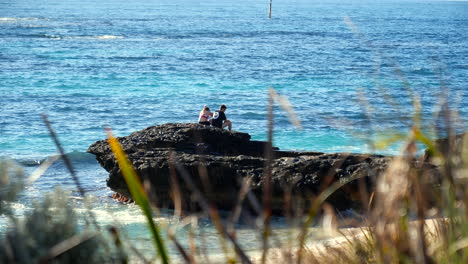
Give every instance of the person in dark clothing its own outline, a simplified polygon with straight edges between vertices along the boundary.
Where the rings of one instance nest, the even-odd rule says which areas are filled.
[[[232,122],[226,118],[225,112],[227,108],[226,105],[222,104],[220,107],[220,109],[215,112],[213,116],[212,123],[213,126],[224,129],[227,126],[230,132],[232,128]]]

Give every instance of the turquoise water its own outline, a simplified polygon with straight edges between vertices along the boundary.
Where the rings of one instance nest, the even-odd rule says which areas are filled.
[[[103,225],[112,221],[109,211],[115,213],[135,240],[145,234],[141,221],[133,218],[136,208],[119,205],[106,196],[111,194],[105,185],[106,172],[85,151],[90,144],[105,137],[103,126],[110,125],[119,137],[152,125],[170,122],[195,122],[202,106],[208,103],[213,109],[223,103],[228,106],[227,117],[233,121],[235,130],[250,133],[255,140],[266,140],[267,88],[272,87],[289,99],[303,125],[303,130],[296,130],[279,107],[275,109],[275,131],[274,144],[280,148],[329,152],[373,152],[366,139],[374,131],[408,131],[413,111],[411,92],[421,97],[423,123],[426,128],[434,123],[433,115],[438,109],[441,95],[448,90],[450,107],[459,111],[459,119],[453,124],[461,131],[466,130],[468,111],[466,88],[468,81],[468,2],[464,1],[273,1],[273,18],[268,20],[268,1],[192,1],[188,0],[136,1],[40,1],[0,1],[0,156],[20,161],[30,173],[40,161],[57,152],[41,118],[41,112],[48,115],[66,151],[70,153],[79,176],[87,192],[100,197],[95,205]],[[58,184],[75,192],[75,186],[59,162],[34,184],[17,207],[27,211],[29,202]],[[399,147],[395,145],[382,153],[396,154]],[[370,124],[365,110],[372,107]],[[208,221],[206,231],[213,232]],[[360,93],[369,105],[362,103]],[[245,240],[255,245],[254,238]]]

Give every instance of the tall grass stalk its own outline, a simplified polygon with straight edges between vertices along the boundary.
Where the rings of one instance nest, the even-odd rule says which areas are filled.
[[[369,204],[363,226],[351,233],[341,232],[346,243],[332,243],[329,249],[314,249],[309,242],[314,242],[314,235],[309,232],[309,228],[323,210],[325,218],[334,218],[333,209],[323,204],[330,195],[350,182],[359,179],[359,175],[328,185],[336,169],[342,164],[338,161],[326,176],[320,192],[314,199],[305,218],[299,227],[298,246],[280,250],[281,254],[275,255],[278,251],[273,252],[271,242],[274,238],[274,231],[271,227],[271,172],[273,136],[273,104],[278,102],[291,118],[295,116],[288,101],[270,88],[269,93],[268,140],[264,173],[263,208],[250,191],[250,179],[244,179],[235,208],[227,225],[223,221],[218,210],[210,204],[204,194],[196,185],[190,175],[177,160],[174,153],[169,158],[176,217],[182,217],[181,192],[176,173],[180,175],[202,209],[211,219],[218,233],[226,263],[253,263],[235,236],[235,224],[241,213],[242,203],[246,198],[261,216],[262,224],[258,224],[257,230],[260,234],[262,250],[259,262],[264,263],[282,262],[313,263],[468,263],[468,199],[466,189],[468,185],[468,134],[458,144],[452,126],[452,115],[446,105],[440,114],[446,123],[446,130],[438,132],[449,136],[446,145],[436,144],[421,126],[421,106],[418,97],[414,96],[412,126],[408,132],[401,153],[393,159],[384,173],[378,177],[375,191],[367,194],[368,190],[362,190],[364,204]],[[145,216],[152,235],[154,245],[163,263],[170,263],[165,240],[161,235],[160,227],[155,223],[148,194],[118,141],[108,129],[108,141],[133,198]],[[95,245],[99,233],[69,233],[57,240],[38,258],[34,255],[19,256],[27,261],[37,259],[44,261],[55,261],[86,245]],[[189,235],[190,247],[188,251],[178,240],[175,233],[169,230],[168,235],[186,263],[196,263],[197,243],[193,230],[194,223],[190,229]],[[422,144],[427,150],[427,154],[439,176],[435,183],[425,169],[417,148]],[[13,187],[0,191],[0,200],[10,201],[14,198],[16,189],[24,187],[20,182],[8,182]],[[211,189],[206,167],[199,167],[198,171],[207,192]],[[9,255],[14,246],[28,247],[22,244],[16,244],[8,237],[0,248]],[[372,145],[385,147],[403,137],[399,134],[388,136],[384,142],[377,142]],[[52,159],[40,166],[38,171],[29,178],[29,182],[34,182],[54,160]],[[115,246],[122,251],[124,243],[115,228],[113,232]],[[0,162],[0,176],[10,173],[4,162]],[[113,260],[126,263],[127,259],[123,256]],[[196,222],[196,216],[190,216],[184,220]],[[7,183],[4,177],[0,177],[0,185]],[[29,239],[22,235],[17,235],[16,239]],[[231,257],[233,248],[237,257]],[[53,131],[45,117],[49,130]],[[0,212],[4,212],[6,208],[0,207]],[[81,188],[76,178],[77,188]],[[53,139],[58,138],[51,132]]]
[[[232,259],[228,257],[228,251],[224,243],[224,239],[229,240],[232,244],[237,255],[240,259],[242,263],[252,263],[233,235],[228,232],[226,227],[222,222],[218,210],[214,206],[210,204],[206,198],[196,185],[190,175],[181,164],[180,164],[175,160],[176,167],[187,186],[192,192],[194,198],[198,203],[203,211],[209,216],[213,222],[218,233],[221,237],[221,244],[226,257],[226,263],[232,263]]]
[[[147,220],[147,223],[150,229],[156,249],[161,258],[162,262],[166,264],[169,263],[169,259],[164,241],[161,236],[158,225],[154,221],[149,199],[137,174],[123,150],[117,138],[114,137],[110,129],[107,129],[108,141],[112,151],[114,153],[123,176],[126,182],[132,197],[143,212]]]

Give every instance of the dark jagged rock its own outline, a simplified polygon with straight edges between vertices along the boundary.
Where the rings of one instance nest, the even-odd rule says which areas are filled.
[[[176,160],[184,169],[209,201],[220,209],[231,210],[238,202],[240,188],[244,179],[250,178],[250,198],[242,202],[245,207],[255,210],[256,206],[252,200],[262,201],[263,187],[265,180],[264,168],[265,162],[264,154],[267,143],[258,141],[251,141],[249,134],[224,130],[197,124],[166,124],[147,128],[125,137],[118,138],[139,176],[150,188],[150,193],[158,206],[172,208],[174,203],[172,186],[179,185],[182,205],[185,210],[196,210],[198,207],[190,189],[180,176],[181,171],[177,171],[177,177],[171,177],[174,165],[169,158],[174,153]],[[360,208],[360,187],[373,188],[375,178],[386,168],[391,158],[378,155],[339,153],[329,154],[317,152],[305,152],[281,151],[274,149],[271,167],[272,199],[272,209],[274,213],[283,214],[285,207],[285,201],[292,201],[290,211],[303,212],[313,198],[332,184],[353,177],[363,179],[353,181],[335,192],[326,201],[337,209]],[[109,172],[108,186],[122,196],[131,198],[129,191],[107,142],[103,140],[91,145],[87,151],[95,155],[100,164]],[[202,184],[205,177],[208,184]],[[172,180],[176,178],[177,184]]]

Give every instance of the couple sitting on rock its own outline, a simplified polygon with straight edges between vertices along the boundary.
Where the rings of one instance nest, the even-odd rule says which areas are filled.
[[[212,125],[212,126],[224,129],[227,126],[230,132],[232,128],[232,122],[226,118],[225,111],[227,109],[226,105],[222,104],[220,107],[220,109],[213,113],[211,112],[209,107],[206,105],[204,106],[199,115],[199,117],[198,121],[200,124],[207,125],[207,126]]]

